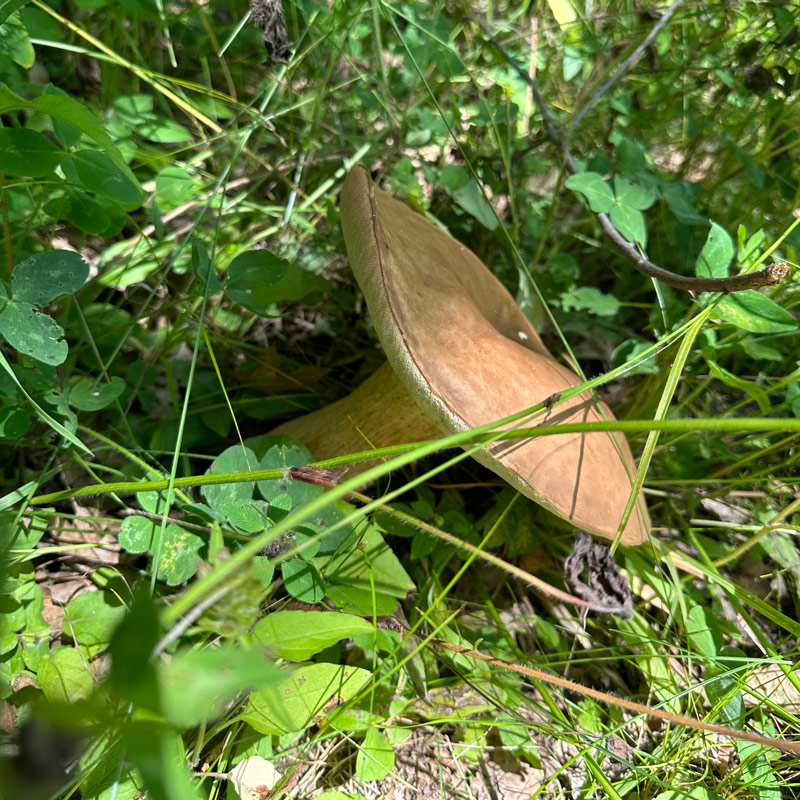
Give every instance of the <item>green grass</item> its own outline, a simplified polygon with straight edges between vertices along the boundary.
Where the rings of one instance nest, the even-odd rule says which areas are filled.
[[[797,794],[798,758],[772,748],[646,718],[425,641],[432,637],[518,666],[539,668],[622,698],[792,742],[800,729],[797,586],[798,284],[796,277],[752,295],[692,296],[639,274],[602,232],[585,196],[564,186],[569,175],[510,59],[532,73],[582,172],[604,176],[614,224],[640,238],[651,261],[681,275],[721,276],[797,259],[796,9],[791,5],[681,6],[645,52],[570,130],[571,122],[657,22],[633,4],[607,4],[570,24],[553,16],[565,3],[285,3],[293,56],[287,65],[266,63],[262,33],[246,23],[246,2],[171,7],[147,2],[51,5],[35,0],[19,9],[0,5],[0,193],[2,276],[0,402],[3,478],[0,518],[5,564],[0,592],[0,685],[9,756],[25,723],[43,748],[48,725],[77,763],[67,774],[53,754],[53,779],[2,764],[14,797],[234,798],[234,766],[255,755],[274,763],[293,798],[337,789],[367,796],[424,784],[430,796],[452,797],[487,782],[501,798],[514,777],[521,796],[675,797],[776,799]],[[514,295],[557,359],[572,365],[613,409],[633,448],[653,524],[652,542],[614,552],[634,594],[633,619],[593,615],[526,585],[523,570],[564,591],[562,566],[575,538],[571,527],[515,493],[460,449],[481,447],[481,428],[437,442],[381,449],[367,484],[347,472],[331,489],[283,480],[288,467],[312,462],[313,455],[268,435],[280,422],[344,396],[383,361],[367,310],[347,265],[337,197],[345,174],[355,162],[374,170],[383,185],[474,250]],[[74,287],[51,255],[74,249],[89,267]],[[538,397],[514,436],[541,434],[547,409]],[[385,622],[401,608],[413,638]],[[330,469],[354,463],[342,452]]]

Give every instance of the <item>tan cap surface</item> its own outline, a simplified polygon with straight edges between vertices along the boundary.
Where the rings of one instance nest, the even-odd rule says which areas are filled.
[[[367,171],[358,165],[347,175],[342,192],[342,222],[351,265],[361,287],[388,358],[410,395],[443,432],[453,433],[492,422],[535,405],[555,393],[579,384],[578,376],[551,358],[539,337],[505,288],[473,253],[422,216],[375,187]],[[627,443],[621,434],[595,432],[587,434],[566,434],[491,445],[477,453],[475,458],[531,498],[582,529],[613,539],[627,501],[635,468]],[[547,423],[613,420],[610,410],[584,393],[557,406]],[[641,497],[621,538],[624,544],[638,544],[646,538],[650,520]]]

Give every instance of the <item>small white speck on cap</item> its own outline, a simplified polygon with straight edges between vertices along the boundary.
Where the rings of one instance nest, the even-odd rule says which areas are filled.
[[[527,334],[523,331],[518,331],[518,336],[521,340],[525,341],[529,338]]]

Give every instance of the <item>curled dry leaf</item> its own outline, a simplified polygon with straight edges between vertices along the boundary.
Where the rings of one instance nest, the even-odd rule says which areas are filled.
[[[288,41],[288,33],[283,9],[279,0],[253,0],[251,7],[251,14],[250,21],[256,27],[262,29],[269,62],[276,63],[288,64],[292,53],[291,47],[292,43]]]
[[[626,579],[621,573],[612,555],[606,546],[593,540],[585,533],[577,532],[573,549],[564,566],[565,579],[578,596],[592,604],[594,610],[600,613],[616,614],[624,619],[630,619],[633,615],[631,592]]]

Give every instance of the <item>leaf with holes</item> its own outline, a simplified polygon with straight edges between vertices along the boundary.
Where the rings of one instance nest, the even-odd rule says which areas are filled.
[[[76,292],[83,286],[89,276],[89,266],[77,253],[67,250],[54,250],[35,254],[16,264],[13,271],[12,294],[15,300],[37,306],[44,306],[59,296]]]
[[[0,332],[10,345],[21,353],[53,366],[61,365],[65,360],[68,352],[68,344],[62,339],[64,331],[52,318],[35,310],[31,305],[10,298],[0,314]]]

